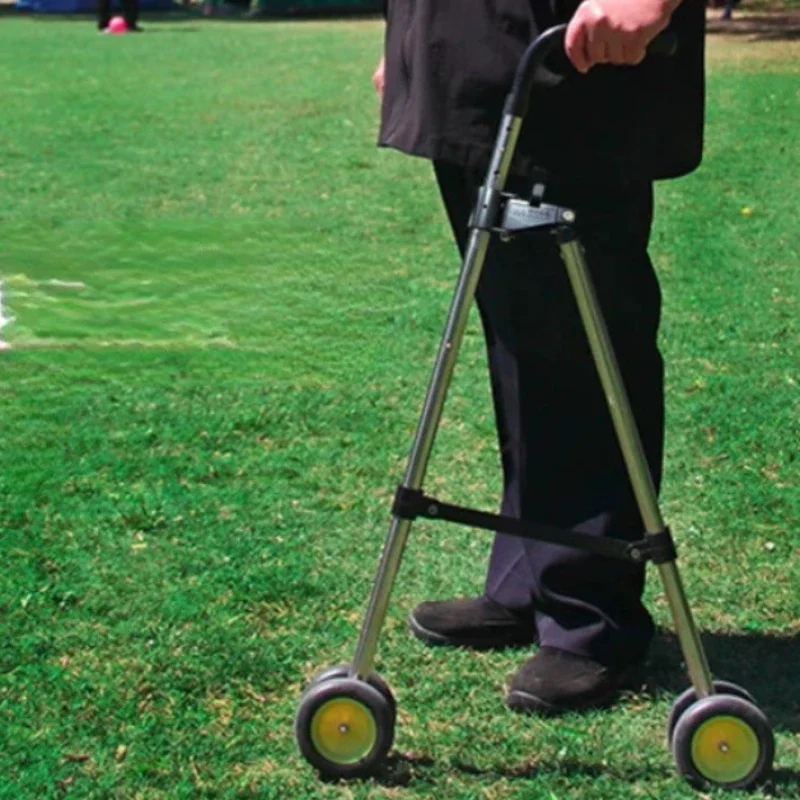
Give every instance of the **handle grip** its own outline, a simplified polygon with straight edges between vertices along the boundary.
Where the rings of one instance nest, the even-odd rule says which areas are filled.
[[[563,81],[565,76],[554,72],[543,65],[552,53],[563,50],[567,24],[561,24],[548,29],[531,42],[525,51],[518,65],[511,91],[506,100],[505,113],[521,118],[526,115],[531,93],[534,87],[548,88],[557,85]],[[656,36],[647,48],[647,55],[673,56],[677,50],[678,40],[674,32],[667,30]]]

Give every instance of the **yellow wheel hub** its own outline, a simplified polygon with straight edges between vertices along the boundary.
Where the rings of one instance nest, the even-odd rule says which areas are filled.
[[[692,739],[692,759],[697,769],[705,778],[719,784],[734,783],[742,780],[754,770],[758,762],[760,751],[759,741],[753,729],[744,721],[732,716],[719,716],[708,719],[699,726]]]
[[[310,732],[312,742],[318,753],[331,762],[338,764],[353,764],[363,759],[372,751],[377,739],[377,731],[374,717],[369,708],[360,702],[350,698],[342,697],[328,700],[314,713],[311,723]]]

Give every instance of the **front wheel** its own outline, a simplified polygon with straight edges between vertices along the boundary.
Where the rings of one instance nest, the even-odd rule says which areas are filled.
[[[380,691],[369,684],[353,678],[329,678],[311,686],[301,700],[295,723],[295,732],[299,748],[306,760],[327,778],[342,779],[360,778],[372,774],[388,753],[394,738],[394,714],[386,698]]]
[[[759,708],[744,698],[718,693],[695,702],[677,719],[671,743],[672,751],[678,771],[697,787],[717,786],[728,789],[745,789],[754,787],[765,780],[771,769],[774,755],[774,736],[767,718]]]

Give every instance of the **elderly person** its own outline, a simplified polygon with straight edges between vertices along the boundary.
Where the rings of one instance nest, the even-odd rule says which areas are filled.
[[[457,246],[464,253],[470,211],[487,166],[505,98],[521,53],[537,33],[567,21],[564,68],[573,72],[561,85],[535,95],[522,132],[508,187],[521,195],[530,185],[533,166],[548,170],[551,201],[576,209],[579,230],[654,478],[660,482],[664,428],[663,364],[657,345],[661,291],[647,251],[653,212],[653,181],[687,174],[699,165],[702,147],[704,2],[695,0],[387,0],[385,53],[372,79],[382,98],[379,144],[430,160]],[[642,537],[643,527],[568,282],[552,237],[531,236],[491,244],[476,296],[486,340],[504,481],[501,513],[592,534],[633,540]],[[428,644],[480,648],[538,644],[538,650],[521,665],[511,683],[507,704],[515,710],[543,713],[585,709],[608,703],[645,661],[654,625],[642,602],[644,567],[565,547],[496,534],[483,590],[474,597],[424,602],[411,613],[410,628]],[[668,25],[679,38],[678,54],[671,58],[645,58],[647,44]]]

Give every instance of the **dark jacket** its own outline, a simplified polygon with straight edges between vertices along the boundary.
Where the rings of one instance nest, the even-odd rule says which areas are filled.
[[[568,21],[580,0],[387,0],[386,69],[379,144],[420,156],[485,169],[495,136],[503,105],[521,54],[536,34],[555,24]],[[622,181],[676,177],[695,169],[701,160],[704,98],[704,0],[684,0],[673,16],[670,27],[679,38],[678,53],[670,58],[652,56],[636,67],[598,66],[582,77],[562,59],[571,76],[555,88],[536,92],[524,125],[512,172],[524,175],[533,165],[544,167],[568,181]]]

